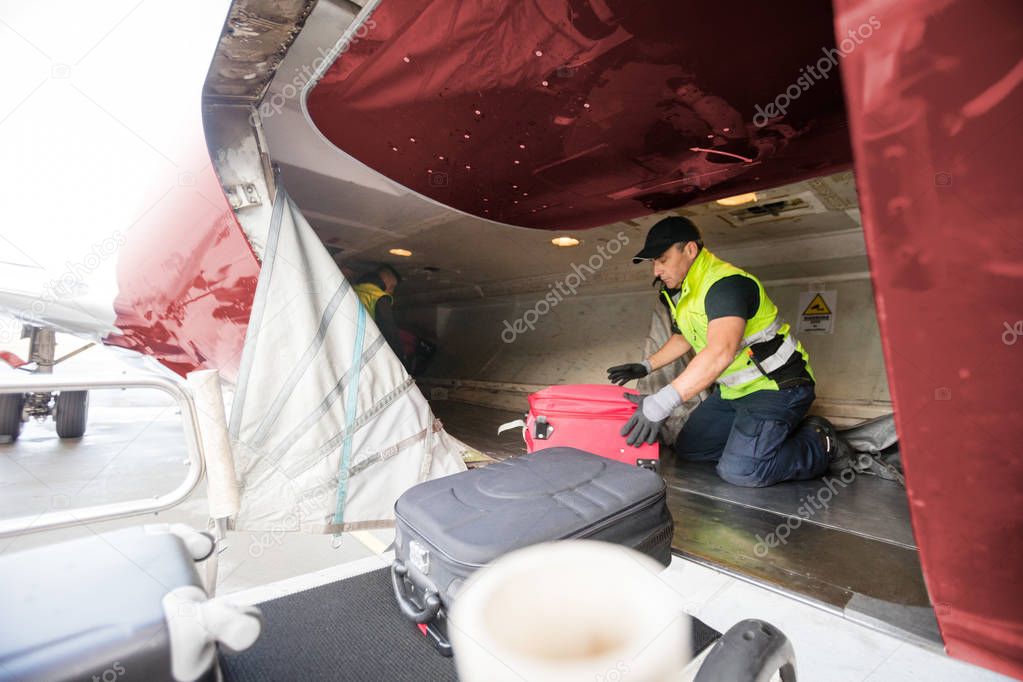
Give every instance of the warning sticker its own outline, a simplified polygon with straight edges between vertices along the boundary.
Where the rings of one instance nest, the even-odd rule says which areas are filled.
[[[799,306],[801,311],[799,319],[798,333],[810,333],[829,334],[833,333],[837,306],[837,291],[801,292]]]
[[[831,311],[823,297],[818,292],[803,311],[802,315],[807,316],[826,315],[830,315]]]

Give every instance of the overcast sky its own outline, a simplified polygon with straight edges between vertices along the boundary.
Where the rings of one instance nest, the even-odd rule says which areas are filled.
[[[61,277],[69,262],[79,263],[104,239],[119,233],[130,236],[131,225],[169,189],[194,160],[187,158],[188,145],[201,131],[199,115],[201,90],[229,2],[225,0],[108,0],[98,3],[64,0],[37,2],[0,0],[0,60],[4,65],[4,86],[0,91],[0,194],[4,206],[0,231],[0,291],[37,287]],[[116,255],[105,259],[82,289],[92,301],[113,301]]]

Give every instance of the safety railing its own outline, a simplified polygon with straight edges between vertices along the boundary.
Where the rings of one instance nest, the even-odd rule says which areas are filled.
[[[137,377],[120,377],[113,379],[32,374],[23,376],[0,376],[0,393],[24,393],[105,389],[142,388],[162,390],[177,401],[182,416],[189,468],[184,481],[169,493],[151,497],[83,507],[69,510],[51,510],[40,514],[0,520],[0,538],[26,534],[163,511],[173,507],[185,500],[202,479],[205,469],[205,459],[199,430],[196,404],[189,389],[184,383],[156,375]]]

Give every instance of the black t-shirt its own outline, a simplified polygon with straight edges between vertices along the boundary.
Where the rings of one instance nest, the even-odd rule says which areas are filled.
[[[754,316],[760,304],[759,288],[754,280],[744,275],[732,275],[715,282],[708,291],[704,301],[708,322],[715,319],[732,316],[749,320]],[[812,382],[802,355],[797,352],[781,367],[769,373],[768,377],[777,383],[780,389]],[[782,335],[776,335],[773,339],[755,344],[751,348],[757,361],[761,361],[772,355],[784,341]],[[672,319],[673,331],[678,331]]]
[[[760,304],[759,288],[754,280],[742,275],[732,275],[721,279],[711,286],[705,299],[705,310],[709,321],[722,317],[735,316],[748,320],[754,316]]]

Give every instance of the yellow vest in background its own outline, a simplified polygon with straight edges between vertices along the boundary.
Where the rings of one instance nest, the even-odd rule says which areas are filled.
[[[374,284],[370,283],[357,284],[353,287],[363,305],[365,306],[371,317],[375,318],[375,311],[378,300],[385,296],[392,298],[393,302],[393,296]]]

